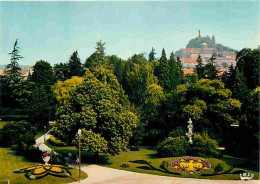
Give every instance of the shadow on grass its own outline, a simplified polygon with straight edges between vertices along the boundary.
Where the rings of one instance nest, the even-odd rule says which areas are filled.
[[[240,168],[244,169],[251,170],[258,172],[260,171],[259,164],[259,160],[252,160],[240,158],[225,156],[220,160],[222,160],[228,164],[229,165],[233,166],[235,168]]]
[[[149,162],[145,160],[135,160],[133,161],[129,161],[129,162],[143,165],[141,166],[139,166],[135,168],[146,170],[152,170],[164,173],[176,175],[181,175],[178,173],[172,172],[162,166],[159,168],[154,167],[151,163],[152,162]]]

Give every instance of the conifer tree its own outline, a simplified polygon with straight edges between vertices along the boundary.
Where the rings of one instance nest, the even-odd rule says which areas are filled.
[[[155,50],[152,46],[152,49],[150,53],[149,54],[149,60],[147,61],[151,61],[149,62],[156,60],[155,56],[156,52],[155,54]]]
[[[199,55],[197,60],[196,63],[197,61],[196,70],[197,75],[198,73],[198,78],[200,79],[204,77],[205,76],[204,73],[205,70],[203,65],[201,56]]]
[[[84,69],[82,65],[77,51],[75,51],[71,56],[68,63],[68,78],[71,78],[73,76],[83,76],[84,74]]]
[[[215,55],[213,54],[208,63],[207,65],[206,63],[205,70],[205,78],[212,79],[210,80],[218,79],[218,71],[215,65],[215,59],[217,59],[213,56]]]
[[[97,42],[96,53],[100,54],[103,58],[105,55],[105,46],[104,48],[105,44],[106,43],[101,42],[103,41],[101,40]]]
[[[246,80],[242,73],[240,73],[238,68],[236,65],[234,73],[234,78],[232,82],[234,82],[231,85],[232,97],[239,100],[242,104],[243,104],[249,93],[249,91],[246,84]]]
[[[11,61],[5,68],[4,73],[10,85],[11,84],[17,84],[21,79],[22,74],[21,73],[21,67],[19,65],[18,61],[23,58],[19,53],[20,53],[18,45],[18,41],[17,38],[14,44],[12,52],[8,54],[11,56],[10,62]]]

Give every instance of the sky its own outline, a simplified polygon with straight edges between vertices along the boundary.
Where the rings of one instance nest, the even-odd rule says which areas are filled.
[[[165,1],[161,2],[153,1],[135,1],[121,2],[117,1],[109,2],[44,2],[6,2],[0,1],[0,65],[10,63],[10,56],[8,55],[12,50],[15,39],[18,39],[21,54],[24,58],[18,62],[21,65],[34,65],[36,61],[43,60],[50,62],[53,65],[60,62],[64,63],[68,61],[73,52],[77,50],[83,63],[95,50],[96,42],[102,39],[105,43],[105,51],[107,55],[116,55],[126,60],[134,54],[143,53],[149,54],[153,46],[157,54],[156,57],[160,57],[162,49],[165,48],[167,56],[172,52],[186,47],[190,39],[195,38],[198,34],[200,28],[202,36],[215,36],[216,42],[237,50],[247,47],[250,48],[257,48],[260,43],[260,5],[259,1],[205,1],[191,0],[189,1]]]

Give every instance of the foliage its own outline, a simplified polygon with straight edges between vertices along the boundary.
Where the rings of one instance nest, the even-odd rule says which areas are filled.
[[[94,133],[92,130],[88,130],[82,129],[82,137],[81,142],[82,150],[85,150],[96,154],[105,153],[107,152],[108,147],[108,143],[101,135],[101,134]]]
[[[156,60],[155,56],[156,52],[155,54],[155,50],[152,46],[152,49],[150,53],[149,52],[149,57],[148,61],[151,61],[149,62]]]
[[[206,158],[210,158],[214,157],[215,158],[219,158],[221,155],[220,151],[218,150],[218,146],[216,141],[212,139],[206,134],[205,135],[195,134],[193,138],[193,143],[191,146],[190,144],[189,155],[202,157]]]
[[[70,144],[75,137],[76,133],[79,128],[86,129],[86,131],[92,130],[93,133],[102,135],[99,140],[103,140],[107,141],[108,152],[111,153],[116,154],[126,147],[129,141],[129,138],[132,134],[132,129],[136,126],[137,118],[130,110],[129,103],[127,103],[127,99],[115,77],[111,71],[104,68],[96,68],[93,73],[87,70],[83,83],[77,87],[75,91],[72,91],[71,96],[65,104],[61,104],[57,112],[57,120],[53,126],[53,132],[56,137]],[[86,148],[90,145],[86,141]],[[92,151],[96,151],[92,145]]]
[[[18,45],[18,41],[17,38],[14,44],[12,52],[8,54],[11,56],[11,62],[7,65],[6,66],[4,72],[5,75],[8,79],[8,83],[11,84],[17,84],[21,79],[21,67],[19,65],[18,61],[23,58],[19,53],[20,53]]]
[[[58,81],[58,82],[54,84],[53,89],[54,92],[57,100],[60,103],[66,103],[67,99],[71,98],[70,97],[70,93],[75,90],[77,89],[75,88],[83,82],[83,77],[74,76],[70,79],[68,79],[63,82],[62,81]]]
[[[193,145],[189,144],[187,138],[183,135],[175,137],[169,137],[167,138],[162,142],[157,145],[157,150],[159,155],[164,157],[179,156],[183,156],[187,155],[203,157],[216,157],[216,158],[220,157],[220,151],[218,150],[218,146],[215,140],[211,139],[208,135],[203,135],[195,134],[193,138]]]
[[[195,70],[198,75],[199,80],[200,79],[206,76],[204,76],[205,69],[202,63],[202,59],[200,55],[199,55],[197,60],[196,63],[197,61],[196,69]]]
[[[55,64],[54,67],[54,75],[55,75],[57,80],[59,81],[63,81],[67,79],[68,77],[68,63],[58,63],[60,64]]]
[[[237,53],[236,59],[237,61],[237,66],[240,72],[243,73],[243,74],[246,79],[246,81],[248,88],[252,90],[259,86],[260,70],[260,64],[259,66],[260,58],[260,50],[258,49],[256,49],[252,50],[248,48],[245,48],[243,49]]]
[[[172,130],[169,134],[169,137],[174,137],[172,138],[176,137],[185,136],[186,133],[184,129],[180,127],[176,127],[178,128]]]
[[[5,124],[3,128],[1,130],[0,145],[6,147],[12,147],[12,149],[17,151],[21,153],[25,153],[29,151],[30,146],[34,145],[35,144],[35,140],[34,138],[36,134],[36,128],[35,128],[28,123],[22,122],[10,122],[12,123]]]
[[[78,55],[78,53],[76,50],[71,56],[68,63],[68,71],[67,78],[70,78],[74,76],[83,76],[85,71],[80,61],[80,59]]]
[[[41,61],[37,61],[33,67],[33,73],[31,77],[31,81],[38,85],[53,85],[55,83],[56,79],[55,77],[51,66],[50,63],[46,62],[47,61],[39,60]]]
[[[158,144],[157,149],[159,155],[165,157],[169,157],[182,156],[187,154],[189,148],[189,144],[185,137],[184,136],[181,136],[177,137],[169,137],[162,142]]]
[[[205,76],[205,78],[213,80],[216,79],[218,79],[218,71],[215,65],[215,59],[216,59],[214,55],[212,55],[212,56],[208,62],[204,67],[204,74],[200,74],[201,76]]]
[[[180,67],[178,63],[175,59],[174,56],[173,52],[171,53],[170,60],[167,60],[165,51],[163,48],[161,59],[160,57],[159,63],[160,63],[157,69],[156,68],[157,72],[156,71],[159,80],[159,84],[163,87],[165,91],[170,92],[170,91],[175,89],[177,85],[179,85],[182,78]]]
[[[18,45],[18,41],[17,38],[14,44],[12,52],[8,54],[11,56],[10,63],[5,66],[4,72],[4,76],[0,76],[0,98],[1,100],[0,105],[2,106],[14,108],[19,108],[20,106],[19,102],[15,93],[14,92],[17,88],[17,84],[22,81],[22,77],[21,68],[19,65],[18,61],[23,58],[19,53],[20,53]]]
[[[167,102],[167,109],[170,109],[175,113],[169,112],[165,115],[168,116],[172,115],[177,122],[175,124],[176,127],[184,125],[180,122],[186,121],[190,117],[194,120],[196,120],[194,128],[197,132],[201,132],[204,129],[208,129],[211,136],[220,139],[220,140],[224,138],[224,135],[227,135],[230,130],[230,125],[233,123],[238,123],[238,121],[241,117],[240,112],[241,107],[241,103],[237,100],[231,98],[231,94],[230,90],[224,88],[224,84],[217,80],[202,79],[195,83],[191,84],[179,85],[175,91],[171,96]]]
[[[144,57],[143,54],[138,54],[140,55],[135,55],[133,56],[126,62],[125,67],[125,74],[124,78],[122,82],[122,85],[131,102],[138,105],[143,104],[145,100],[145,93],[148,86],[152,84],[157,84],[157,79],[155,76],[154,77],[152,64],[148,62],[147,61]]]
[[[66,143],[62,142],[61,140],[57,139],[56,139],[52,134],[49,138],[51,144],[55,146],[66,146]]]
[[[39,127],[43,127],[43,126],[48,124],[48,122],[51,118],[53,115],[54,110],[55,112],[55,102],[54,95],[51,89],[51,86],[46,85],[42,85],[40,86],[35,86],[30,93],[27,98],[28,98],[27,102],[24,105],[30,115],[30,120],[33,124],[37,124]]]

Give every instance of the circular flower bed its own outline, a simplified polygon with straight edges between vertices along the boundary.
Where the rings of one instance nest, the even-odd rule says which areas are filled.
[[[172,162],[171,161],[171,166],[174,170],[186,173],[202,173],[209,170],[211,168],[211,164],[208,162],[198,157],[185,157],[177,159]]]

